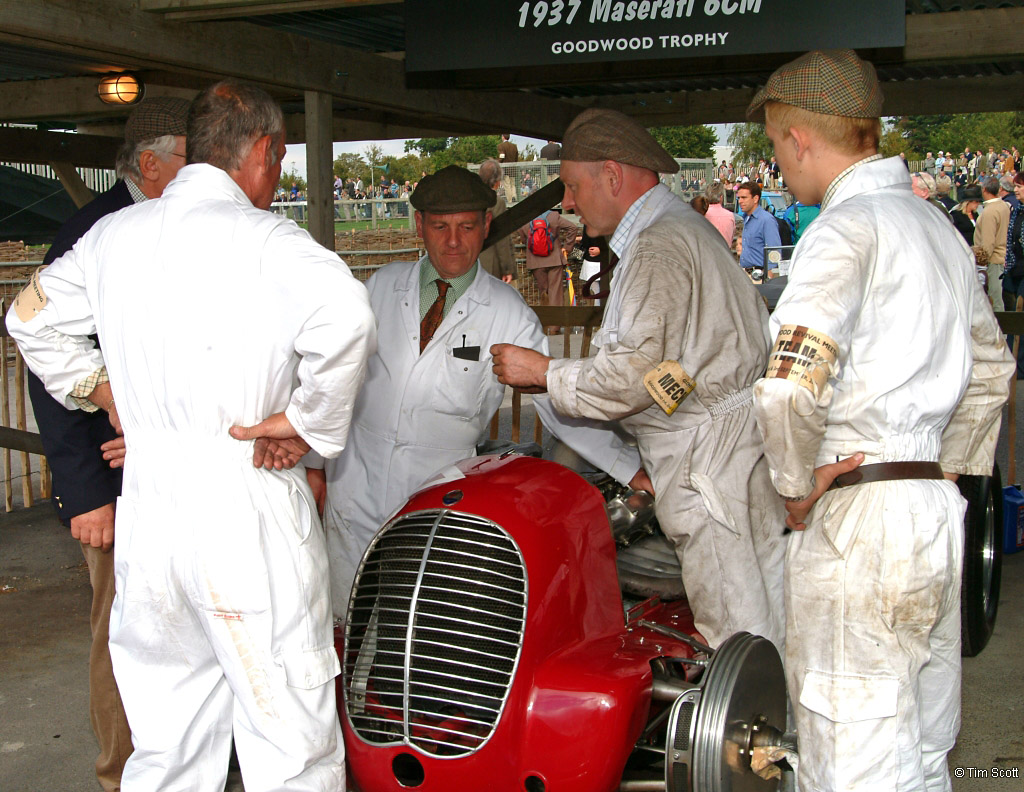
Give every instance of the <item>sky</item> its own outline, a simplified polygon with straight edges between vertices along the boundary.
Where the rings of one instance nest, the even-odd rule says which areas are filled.
[[[385,156],[392,155],[401,158],[405,153],[404,146],[406,138],[397,140],[375,141],[359,141],[335,143],[333,149],[335,158],[342,153],[356,153],[365,156],[366,148],[371,145],[379,145]],[[294,172],[306,179],[306,153],[304,144],[287,145],[287,152],[282,162],[282,172],[287,173]],[[513,134],[510,139],[521,149],[531,143],[538,151],[547,141]],[[711,126],[717,132],[719,144],[724,146],[730,125],[719,124]]]

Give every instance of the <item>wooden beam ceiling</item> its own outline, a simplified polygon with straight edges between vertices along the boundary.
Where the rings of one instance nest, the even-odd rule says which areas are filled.
[[[0,40],[46,50],[58,50],[110,61],[122,60],[125,67],[162,69],[213,78],[232,76],[296,92],[314,90],[369,107],[415,114],[425,126],[442,129],[455,124],[487,125],[492,132],[511,127],[520,133],[543,138],[559,134],[573,117],[572,105],[519,92],[474,93],[445,90],[407,90],[402,62],[241,22],[208,22],[176,23],[138,9],[134,3],[100,0],[86,4],[75,0],[49,0],[45,3],[0,3]]]
[[[0,161],[45,164],[56,162],[73,163],[76,167],[113,168],[117,150],[121,142],[118,138],[41,131],[17,128],[0,128]]]
[[[352,7],[377,5],[398,4],[404,0],[139,0],[140,7],[144,10],[164,14],[167,19],[181,21],[193,21],[237,18],[241,16],[247,16]]]
[[[125,117],[130,109],[123,106],[105,104],[97,96],[98,76],[0,82],[0,122],[19,121],[41,121],[49,119],[73,119],[80,118],[97,119]],[[146,84],[146,97],[169,96],[191,100],[196,92],[189,89]]]
[[[1014,74],[1003,76],[994,76],[929,79],[883,83],[884,102],[883,115],[888,116],[917,114],[985,112],[995,110],[1024,110],[1024,75]],[[646,127],[660,126],[746,122],[745,112],[757,89],[743,88],[727,90],[640,94],[608,97],[579,105],[613,108],[634,117]]]

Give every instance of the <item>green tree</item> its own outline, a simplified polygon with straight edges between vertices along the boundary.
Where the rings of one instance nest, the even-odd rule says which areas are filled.
[[[299,190],[306,191],[307,187],[306,180],[295,171],[294,166],[289,172],[282,172],[279,181],[279,188],[287,190],[290,190],[293,184],[297,186]]]
[[[717,134],[713,129],[705,125],[694,126],[675,126],[650,128],[649,131],[655,139],[671,156],[681,158],[700,158],[709,159],[714,157],[714,147],[717,143]]]
[[[345,180],[352,179],[353,181],[360,176],[364,176],[368,171],[367,164],[359,154],[349,152],[340,154],[335,159],[333,165],[333,172],[335,176]]]
[[[471,136],[450,138],[448,147],[444,150],[433,154],[428,158],[435,171],[452,164],[462,166],[472,163],[478,163],[489,157],[497,157],[497,147],[501,139],[498,135],[490,136]]]
[[[422,157],[428,157],[443,151],[448,148],[451,139],[446,136],[441,138],[426,138],[415,140],[406,140],[404,150],[407,152],[418,151]]]
[[[763,124],[755,123],[741,123],[733,126],[728,138],[728,144],[734,147],[733,161],[738,164],[746,164],[756,162],[761,158],[768,160],[773,154],[773,145],[765,132]]]
[[[891,127],[885,130],[881,136],[879,150],[882,155],[886,157],[895,156],[902,152],[906,154],[908,160],[920,159],[910,148],[908,141],[903,136],[897,127]]]
[[[999,150],[1003,147],[1020,146],[1024,139],[1024,114],[1007,112],[923,116],[919,115],[898,117],[895,121],[895,127],[907,143],[908,149],[920,158],[930,151],[934,154],[940,150],[960,153],[967,147],[984,151],[990,146]]]

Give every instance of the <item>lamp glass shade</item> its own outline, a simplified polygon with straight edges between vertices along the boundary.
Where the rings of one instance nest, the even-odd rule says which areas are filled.
[[[126,105],[133,104],[142,98],[144,88],[134,76],[126,74],[103,77],[100,81],[97,90],[99,97],[104,103]]]

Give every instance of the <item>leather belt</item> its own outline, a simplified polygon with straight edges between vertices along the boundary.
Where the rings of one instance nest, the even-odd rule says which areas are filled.
[[[944,475],[940,465],[936,462],[904,461],[861,465],[852,471],[838,475],[828,489],[836,489],[863,483],[882,481],[918,479],[943,479]]]

